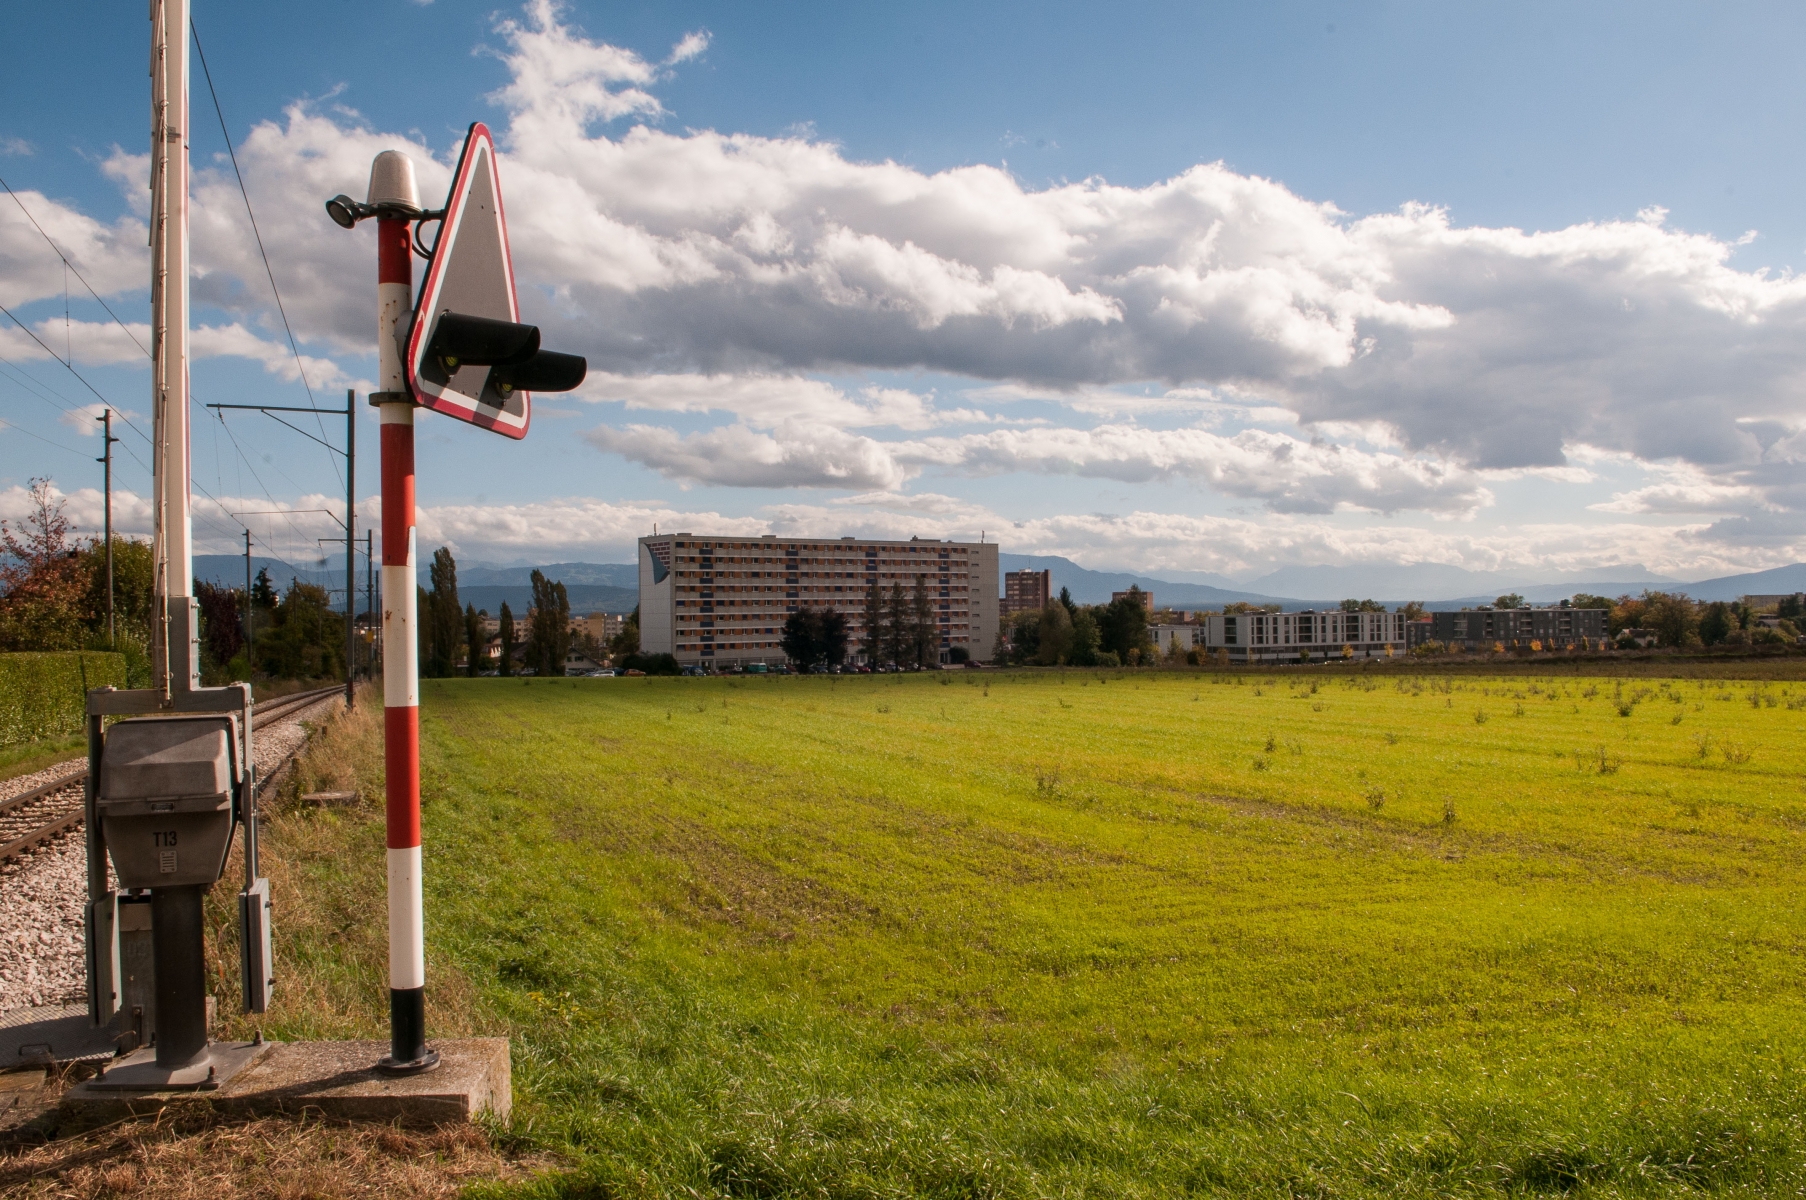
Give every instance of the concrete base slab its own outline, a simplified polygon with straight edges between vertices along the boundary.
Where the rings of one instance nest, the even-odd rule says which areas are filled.
[[[390,1048],[384,1041],[268,1043],[264,1056],[213,1091],[119,1092],[82,1083],[65,1094],[59,1110],[70,1125],[85,1126],[154,1113],[171,1104],[199,1104],[226,1115],[247,1117],[311,1113],[340,1119],[424,1125],[463,1123],[484,1112],[505,1118],[512,1107],[509,1044],[506,1038],[440,1039],[429,1044],[442,1056],[439,1068],[414,1076],[389,1076],[376,1071],[376,1064]]]
[[[82,1085],[96,1092],[123,1092],[146,1093],[166,1091],[212,1091],[227,1085],[236,1075],[262,1058],[273,1049],[272,1044],[259,1041],[254,1043],[230,1042],[211,1042],[205,1059],[193,1065],[172,1069],[159,1067],[156,1061],[156,1050],[148,1047],[103,1065],[103,1072]]]
[[[95,1027],[89,1023],[85,1003],[18,1010],[0,1017],[0,1070],[31,1064],[45,1064],[108,1058],[116,1052],[115,1031],[108,1027]]]

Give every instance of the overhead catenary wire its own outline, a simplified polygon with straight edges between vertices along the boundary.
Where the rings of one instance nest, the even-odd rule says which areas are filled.
[[[314,400],[304,361],[298,350],[298,343],[293,333],[267,251],[262,238],[229,134],[223,111],[210,75],[198,34],[191,24],[190,30],[199,57],[241,195],[278,309],[299,375],[310,400]],[[0,185],[12,198],[21,212],[59,259],[67,274],[73,273],[90,295],[148,359],[151,352],[87,279],[81,271],[42,226],[21,198],[5,179],[0,177]],[[128,428],[150,445],[152,439],[127,413],[101,393],[72,363],[72,345],[66,355],[58,356],[41,337],[9,309],[0,305],[0,312],[27,334],[48,356],[56,360],[105,406],[116,414]],[[0,359],[30,382],[20,382],[28,391],[52,404],[60,403],[67,411],[74,412],[80,409],[33,375],[5,359]],[[273,504],[277,503],[238,439],[227,429],[228,436],[241,463],[249,468],[266,498]],[[215,495],[196,480],[191,480],[191,485],[224,512],[227,508]],[[128,444],[125,450],[141,468],[150,471],[149,467]],[[58,444],[7,422],[12,428],[52,445]],[[278,468],[278,473],[300,491],[300,485]],[[291,518],[290,527],[297,539],[304,536]],[[213,521],[202,515],[201,521],[216,529],[221,528]],[[343,484],[335,459],[332,464],[336,479]],[[69,315],[66,310],[66,341],[70,341]],[[190,393],[190,402],[199,408],[201,402]],[[46,397],[38,388],[47,389],[52,394]],[[322,423],[319,428],[322,435],[326,432]],[[313,437],[301,430],[294,429],[306,436]]]
[[[0,177],[0,185],[14,200],[22,212],[62,261],[66,270],[71,271],[113,320],[143,352],[149,358],[151,353],[138,339],[129,326],[117,315],[37,221],[23,201],[4,179]]]
[[[0,186],[12,197],[22,213],[33,226],[63,264],[66,272],[72,272],[97,303],[105,310],[111,319],[120,327],[147,358],[151,357],[150,351],[137,337],[130,327],[111,308],[104,299],[86,278],[79,269],[68,257],[44,229],[18,195],[2,177],[0,177]],[[147,433],[139,427],[135,423],[127,413],[101,395],[79,372],[75,371],[72,365],[72,353],[64,357],[56,356],[52,350],[28,327],[8,310],[0,306],[0,310],[17,324],[52,357],[67,369],[118,416],[126,426],[136,433],[149,444],[151,439]],[[128,444],[127,451],[138,465],[149,472],[150,468]],[[210,499],[214,500],[216,504],[221,503],[206,489],[195,481],[194,486]],[[7,363],[41,386],[48,387],[25,372],[15,364]],[[199,408],[199,400],[191,395],[191,402]],[[75,411],[75,406],[65,400],[65,404],[71,411]],[[274,503],[274,499],[266,489],[265,494]],[[278,291],[277,296],[278,305],[280,311],[281,303]],[[284,312],[283,317],[286,330],[287,324],[286,315]],[[291,332],[291,350],[295,349]],[[217,98],[215,96],[216,112],[218,111]],[[9,361],[0,357],[0,363]],[[247,197],[246,204],[249,213],[249,202]],[[272,276],[272,289],[276,289]],[[231,147],[228,140],[228,149],[230,154]],[[241,178],[240,183],[242,193],[243,187]],[[303,383],[307,382],[303,373]],[[241,447],[239,451],[242,457],[243,452]],[[196,43],[199,50],[198,35]],[[50,389],[54,395],[61,396]],[[255,230],[254,214],[252,219]],[[259,237],[260,251],[262,247]],[[236,163],[234,158],[234,164],[236,172]],[[224,128],[222,115],[222,129]],[[268,265],[266,256],[266,270]],[[209,85],[211,90],[211,83],[209,79]],[[336,461],[334,467],[336,474]],[[309,394],[311,398],[311,388]]]
[[[317,405],[295,337],[292,331],[273,271],[236,157],[225,118],[210,73],[196,28],[190,20],[190,31],[209,91],[251,227],[276,303],[300,378],[309,397],[310,405]],[[335,475],[343,483],[342,477],[338,476],[336,458],[332,462]],[[316,417],[323,438],[325,434],[323,423]]]

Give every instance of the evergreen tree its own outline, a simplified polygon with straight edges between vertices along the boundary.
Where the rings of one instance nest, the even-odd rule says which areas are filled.
[[[836,610],[803,607],[787,615],[780,644],[786,655],[800,670],[808,671],[819,665],[840,666],[846,659],[848,647],[847,623],[844,615]]]
[[[501,605],[499,616],[499,650],[500,654],[499,675],[506,677],[512,676],[516,634],[513,616],[508,603],[504,600]]]
[[[900,666],[906,665],[911,640],[909,630],[909,606],[900,581],[892,584],[885,603],[882,618],[881,662],[894,664]]]
[[[818,646],[824,662],[831,667],[844,665],[848,652],[848,630],[845,615],[836,609],[827,609],[822,611],[818,635],[819,639]]]
[[[479,614],[474,605],[466,604],[463,623],[467,653],[467,676],[476,678],[483,664],[483,652],[487,644],[484,628],[483,614]]]
[[[427,605],[421,614],[420,623],[425,631],[426,643],[423,647],[422,673],[435,677],[446,677],[452,674],[454,664],[464,639],[462,607],[458,601],[455,559],[447,547],[441,546],[434,553],[428,577],[432,585]]]
[[[820,612],[806,607],[800,607],[786,616],[780,639],[780,647],[793,665],[799,670],[809,672],[820,662]]]
[[[536,568],[531,575],[534,607],[530,622],[526,657],[528,665],[539,675],[562,675],[570,641],[568,593],[563,583],[549,580]]]
[[[609,652],[618,659],[631,655],[637,655],[640,651],[639,607],[637,605],[623,623],[622,628],[609,643]]]
[[[1096,617],[1102,653],[1114,653],[1120,663],[1129,663],[1133,655],[1144,660],[1153,649],[1152,638],[1147,624],[1148,614],[1143,592],[1133,584],[1129,592],[1100,608]]]
[[[882,589],[874,575],[867,590],[864,611],[864,628],[860,648],[865,656],[868,665],[875,667],[882,661],[885,613],[884,596]]]
[[[1058,599],[1047,605],[1041,612],[1037,633],[1036,661],[1043,666],[1063,665],[1071,661],[1073,634],[1073,624],[1067,609]]]
[[[938,640],[931,601],[929,597],[925,575],[916,575],[914,583],[910,615],[909,657],[914,665],[924,667],[938,663]]]
[[[1095,666],[1099,643],[1098,624],[1091,608],[1087,607],[1079,609],[1072,619],[1068,663],[1078,666]]]

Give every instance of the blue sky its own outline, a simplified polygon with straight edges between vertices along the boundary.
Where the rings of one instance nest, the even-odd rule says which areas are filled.
[[[1789,58],[1806,16],[1783,6],[1534,5],[1055,6],[595,5],[531,8],[380,2],[277,7],[197,4],[196,22],[317,396],[337,400],[373,375],[368,239],[327,224],[319,201],[361,187],[374,150],[407,147],[437,189],[467,121],[485,119],[499,136],[524,307],[555,345],[588,353],[595,375],[578,396],[544,399],[523,445],[437,420],[422,422],[422,531],[482,560],[619,559],[654,520],[699,529],[976,535],[1093,565],[1247,579],[1287,563],[1440,562],[1543,576],[1647,570],[1691,578],[1794,562],[1802,292],[1790,276],[1806,253],[1795,123],[1803,82]],[[145,320],[142,189],[148,23],[134,4],[108,16],[44,5],[21,15],[20,54],[0,87],[0,173],[127,323]],[[303,403],[205,91],[196,87],[196,397]],[[110,400],[146,425],[148,373],[78,284],[65,311],[61,265],[10,198],[0,196],[0,299]],[[0,487],[50,474],[88,525],[98,446],[70,411],[98,402],[80,381],[0,318]],[[341,492],[335,467],[313,444],[248,416],[195,433],[202,538],[230,548],[237,510],[320,507]],[[296,556],[330,521],[246,517],[259,541]],[[126,458],[119,486],[143,494],[143,470]],[[374,513],[375,472],[363,470],[360,513]]]

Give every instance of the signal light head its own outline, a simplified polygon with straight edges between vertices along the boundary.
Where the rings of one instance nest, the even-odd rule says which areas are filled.
[[[494,319],[443,311],[434,326],[428,353],[444,362],[449,372],[454,372],[462,365],[495,366],[525,362],[538,352],[540,335],[537,327]]]
[[[546,393],[571,391],[581,384],[587,373],[587,361],[581,356],[541,350],[523,363],[497,366],[491,373],[490,382],[502,396],[510,396],[515,389]]]
[[[325,203],[328,214],[335,223],[346,229],[352,229],[359,219],[373,214],[366,206],[341,193]]]

